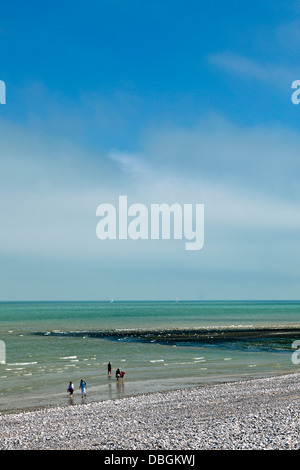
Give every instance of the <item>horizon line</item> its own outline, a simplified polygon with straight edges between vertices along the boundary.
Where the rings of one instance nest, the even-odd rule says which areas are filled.
[[[300,299],[236,299],[180,299],[176,298],[174,299],[126,299],[117,299],[119,300],[111,299],[106,299],[102,300],[98,299],[82,300],[62,300],[58,299],[54,300],[38,299],[24,300],[11,300],[13,299],[0,300],[0,303],[30,303],[39,302],[52,303],[64,302],[73,303],[77,302],[86,303],[90,302],[113,303],[138,302],[171,302],[175,303],[192,302],[299,302]]]

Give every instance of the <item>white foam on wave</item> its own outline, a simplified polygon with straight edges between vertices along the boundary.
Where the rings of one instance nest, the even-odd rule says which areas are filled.
[[[65,357],[60,357],[59,359],[65,360],[66,359],[77,359],[77,356],[67,356]]]

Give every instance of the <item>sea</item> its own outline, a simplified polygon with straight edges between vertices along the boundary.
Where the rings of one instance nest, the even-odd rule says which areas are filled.
[[[177,299],[173,301],[141,302],[102,301],[80,302],[0,302],[0,413],[12,413],[56,406],[69,406],[170,390],[266,377],[298,372],[300,367],[297,350],[300,346],[300,301],[181,301]],[[79,388],[80,380],[87,381],[86,397],[82,398]],[[75,385],[74,397],[69,397],[67,390],[70,380]],[[117,379],[115,373],[118,368],[125,372],[124,379]],[[113,374],[108,374],[107,366],[110,361]]]

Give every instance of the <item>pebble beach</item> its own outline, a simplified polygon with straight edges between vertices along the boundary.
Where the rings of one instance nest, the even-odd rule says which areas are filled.
[[[227,383],[166,392],[153,393],[120,399],[55,408],[47,408],[29,412],[0,415],[0,450],[244,450],[299,450],[300,443],[300,373],[274,377]]]

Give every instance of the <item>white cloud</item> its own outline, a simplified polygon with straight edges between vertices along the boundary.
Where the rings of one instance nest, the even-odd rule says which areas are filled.
[[[286,92],[288,86],[297,76],[297,71],[296,67],[289,67],[276,63],[266,62],[262,63],[256,60],[226,51],[219,53],[209,55],[208,58],[209,63],[227,73],[235,75],[247,80],[255,80],[263,83],[267,85],[275,86]]]
[[[263,194],[286,198],[299,198],[300,194],[297,176],[299,169],[300,135],[296,132],[278,125],[247,127],[237,126],[218,116],[210,116],[193,128],[170,127],[166,129],[152,129],[143,142],[143,150],[149,165],[157,169],[158,175],[168,178],[172,175],[185,176],[192,180],[198,180],[208,182],[212,185],[219,185],[246,189]]]
[[[98,159],[92,154],[77,147],[60,140],[51,141],[26,130],[11,127],[10,131],[2,132],[1,146],[0,254],[11,258],[28,256],[33,259],[76,260],[81,263],[83,269],[90,263],[99,264],[99,270],[106,272],[117,291],[118,284],[114,277],[113,266],[121,272],[127,272],[128,285],[137,272],[150,270],[157,273],[157,283],[161,283],[167,269],[173,270],[181,278],[189,273],[220,272],[254,272],[264,270],[272,274],[298,276],[294,259],[298,252],[297,242],[300,231],[298,169],[300,139],[296,132],[278,127],[254,128],[242,128],[214,115],[193,129],[179,128],[152,129],[142,142],[138,152],[114,150]],[[103,202],[116,203],[120,194],[127,195],[129,203],[205,203],[205,240],[203,250],[193,255],[184,251],[184,241],[118,241],[102,242],[96,238],[96,207]],[[23,137],[10,146],[11,135]]]

